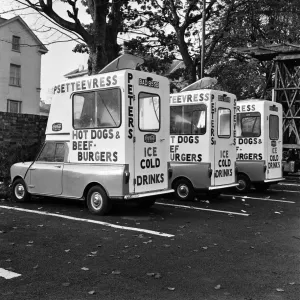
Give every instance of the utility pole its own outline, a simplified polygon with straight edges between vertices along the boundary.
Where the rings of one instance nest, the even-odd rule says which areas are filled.
[[[205,77],[204,76],[204,65],[205,47],[205,19],[206,11],[205,13],[206,7],[206,0],[203,0],[203,4],[202,21],[202,39],[201,56],[201,78]]]

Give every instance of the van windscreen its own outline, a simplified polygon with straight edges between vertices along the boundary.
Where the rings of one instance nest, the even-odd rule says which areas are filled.
[[[198,104],[194,105],[172,106],[170,108],[170,133],[173,134],[202,135],[206,133],[206,120],[207,108],[205,104]]]
[[[258,112],[252,112],[250,113],[239,113],[237,114],[236,135],[238,137],[259,137],[261,134],[261,114]]]

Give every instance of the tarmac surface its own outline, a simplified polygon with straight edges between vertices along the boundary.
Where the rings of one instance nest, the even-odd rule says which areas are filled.
[[[193,202],[180,202],[173,199],[159,199],[151,209],[143,210],[132,204],[115,206],[110,215],[101,217],[91,215],[82,202],[42,198],[34,198],[28,203],[16,203],[0,199],[0,299],[10,300],[61,299],[67,300],[84,299],[162,299],[275,300],[300,300],[300,184],[298,178],[289,178],[286,182],[274,185],[264,193],[251,192],[246,195],[237,195],[231,190],[216,199],[209,200],[201,195]]]

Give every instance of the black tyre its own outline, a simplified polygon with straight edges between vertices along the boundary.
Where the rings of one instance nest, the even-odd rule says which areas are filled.
[[[141,209],[142,208],[146,209],[151,207],[155,204],[156,200],[156,197],[148,197],[144,199],[142,198],[139,200],[138,205]]]
[[[263,192],[267,190],[270,186],[270,184],[266,183],[256,183],[258,184],[254,184],[255,189],[259,192]]]
[[[111,208],[111,203],[109,198],[108,198],[106,193],[102,187],[98,186],[92,186],[88,192],[86,202],[87,200],[87,205],[89,210],[92,214],[101,215],[103,215],[109,212]]]
[[[190,201],[194,200],[195,196],[195,194],[193,186],[187,179],[180,179],[174,182],[173,187],[175,191],[175,195],[178,200],[185,201]]]
[[[25,202],[30,200],[30,194],[28,193],[26,185],[23,179],[19,178],[14,181],[12,185],[12,199],[17,202]]]
[[[236,186],[236,190],[241,193],[245,193],[249,191],[251,187],[251,182],[247,176],[242,174],[238,174],[237,177],[237,183],[240,185]]]

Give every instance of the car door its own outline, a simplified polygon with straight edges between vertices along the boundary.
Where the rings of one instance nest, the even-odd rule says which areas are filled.
[[[29,170],[30,174],[30,179],[29,192],[34,194],[49,195],[53,195],[53,196],[62,194],[62,175],[64,163],[65,143],[63,142],[48,141],[45,144],[39,156],[36,160],[31,166]]]

